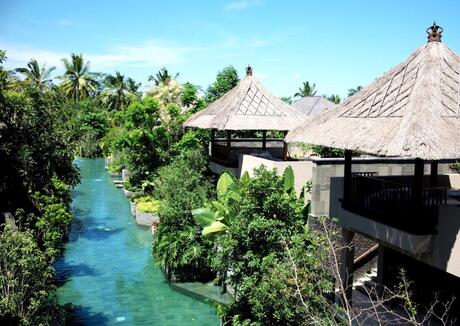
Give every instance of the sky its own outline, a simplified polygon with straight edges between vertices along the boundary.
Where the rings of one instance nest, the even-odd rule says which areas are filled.
[[[435,21],[444,28],[443,41],[455,52],[460,53],[460,0],[380,0],[319,1],[255,0],[155,1],[151,0],[103,1],[0,0],[0,49],[7,50],[6,68],[22,67],[32,58],[57,68],[54,77],[62,73],[62,58],[74,53],[83,53],[85,59],[90,61],[92,71],[111,73],[118,71],[148,86],[148,76],[153,75],[164,65],[172,74],[179,73],[179,82],[190,82],[205,88],[215,80],[216,72],[232,64],[243,78],[245,68],[249,63],[253,68],[254,74],[276,96],[292,96],[305,80],[315,84],[318,95],[339,94],[343,99],[349,89],[360,85],[365,86],[403,60],[426,42],[426,29]]]

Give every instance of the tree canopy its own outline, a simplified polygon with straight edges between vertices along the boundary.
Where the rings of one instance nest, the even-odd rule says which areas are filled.
[[[297,93],[294,94],[294,97],[301,97],[312,96],[316,95],[316,89],[315,91],[316,85],[317,84],[312,83],[311,85],[310,82],[306,81],[305,81],[299,89]]]
[[[240,79],[239,79],[237,71],[233,66],[229,66],[218,72],[216,76],[216,80],[207,88],[205,96],[205,100],[209,103],[213,102],[222,96],[237,85]]]
[[[67,96],[77,101],[81,99],[89,96],[97,91],[98,83],[95,74],[90,71],[90,62],[85,62],[82,54],[71,53],[70,60],[67,58],[63,58],[62,61],[64,65],[65,71],[64,75],[60,77],[64,80],[61,85]]]

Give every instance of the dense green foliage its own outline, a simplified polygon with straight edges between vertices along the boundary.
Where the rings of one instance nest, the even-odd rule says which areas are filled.
[[[204,204],[205,199],[210,197],[212,193],[212,187],[210,182],[204,174],[207,168],[207,163],[201,152],[196,150],[182,153],[173,160],[171,164],[159,169],[157,178],[154,179],[155,186],[154,197],[161,201],[159,213],[161,222],[155,233],[153,249],[155,259],[157,263],[166,268],[182,279],[194,279],[205,276],[210,270],[209,253],[212,245],[209,241],[201,237],[201,228],[195,221],[191,213],[193,209],[200,207]]]
[[[313,151],[313,153],[321,157],[328,158],[339,158],[344,157],[344,150],[339,149],[325,146],[316,145],[312,145],[308,147]]]
[[[206,93],[205,100],[209,103],[213,102],[222,96],[237,85],[239,81],[238,74],[236,70],[233,66],[228,66],[221,71],[217,74],[215,82],[213,83],[207,88]]]
[[[303,199],[296,196],[294,189],[294,176],[291,168],[287,168],[282,177],[277,176],[276,171],[269,171],[263,166],[254,171],[255,176],[251,179],[246,173],[239,181],[225,173],[219,179],[217,186],[217,200],[210,200],[206,207],[195,209],[192,214],[204,228],[202,232],[205,238],[215,239],[217,250],[213,253],[212,266],[223,279],[230,270],[229,286],[233,287],[235,300],[229,306],[219,308],[224,324],[243,325],[298,325],[314,323],[320,321],[327,323],[330,313],[331,303],[327,301],[327,295],[332,289],[329,272],[324,269],[327,250],[325,238],[307,228],[306,207]]]
[[[161,203],[160,201],[155,199],[151,196],[139,196],[141,197],[136,197],[133,201],[136,205],[136,209],[143,212],[152,213],[157,214],[159,210]]]
[[[28,325],[50,324],[55,317],[54,284],[54,271],[52,264],[62,251],[71,221],[69,187],[78,183],[78,172],[73,162],[72,130],[65,98],[47,80],[47,71],[43,66],[40,70],[37,62],[32,60],[29,66],[30,70],[19,70],[25,77],[24,81],[16,78],[10,72],[6,72],[0,65],[0,165],[2,169],[0,176],[0,288],[1,295],[0,306],[0,322]],[[3,225],[4,213],[9,216],[9,227]],[[3,51],[0,55],[0,63],[5,59]]]
[[[0,235],[0,294],[0,321],[13,324],[36,325],[42,323],[46,325],[48,320],[51,316],[48,315],[46,310],[50,299],[50,295],[54,288],[53,283],[54,271],[46,255],[39,247],[35,239],[34,234],[30,230],[18,231],[4,230]]]

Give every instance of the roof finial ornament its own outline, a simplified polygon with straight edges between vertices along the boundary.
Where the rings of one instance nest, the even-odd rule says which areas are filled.
[[[251,76],[253,75],[252,70],[252,68],[249,64],[246,68],[246,76]]]
[[[435,24],[437,23],[434,21],[432,26],[427,29],[426,31],[428,35],[428,42],[441,42],[443,28]]]

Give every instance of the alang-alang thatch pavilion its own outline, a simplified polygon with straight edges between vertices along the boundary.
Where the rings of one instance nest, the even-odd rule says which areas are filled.
[[[378,242],[385,255],[379,254],[379,278],[381,282],[386,278],[382,275],[389,265],[396,266],[395,261],[384,261],[381,257],[403,257],[398,261],[409,264],[408,269],[428,271],[421,262],[445,273],[440,275],[430,270],[438,278],[449,279],[444,274],[456,275],[453,282],[460,292],[460,198],[452,188],[460,188],[458,174],[438,175],[438,161],[449,162],[460,158],[460,57],[441,42],[442,28],[435,24],[427,30],[428,43],[419,48],[400,64],[348,99],[334,110],[320,116],[292,130],[285,139],[290,143],[301,142],[345,149],[344,178],[331,178],[330,215],[339,218],[344,231],[342,236],[348,245],[343,253],[343,282],[350,295],[354,253],[352,242],[355,231]],[[414,173],[410,176],[379,176],[372,173],[352,173],[352,151],[387,157],[405,157],[414,159]],[[431,164],[430,175],[424,178],[425,162]],[[415,277],[421,277],[422,273],[414,272]]]
[[[238,155],[245,153],[257,153],[270,158],[287,160],[288,156],[287,146],[282,138],[274,139],[266,139],[267,131],[278,131],[287,132],[303,121],[306,117],[303,113],[295,109],[266,90],[252,74],[252,68],[247,66],[245,78],[241,80],[237,86],[203,110],[192,115],[185,123],[184,127],[194,127],[212,130],[211,149],[211,160],[226,167],[238,167]],[[261,139],[245,138],[232,139],[232,134],[238,131],[261,131],[262,135]],[[226,131],[226,139],[215,139],[215,130]]]

